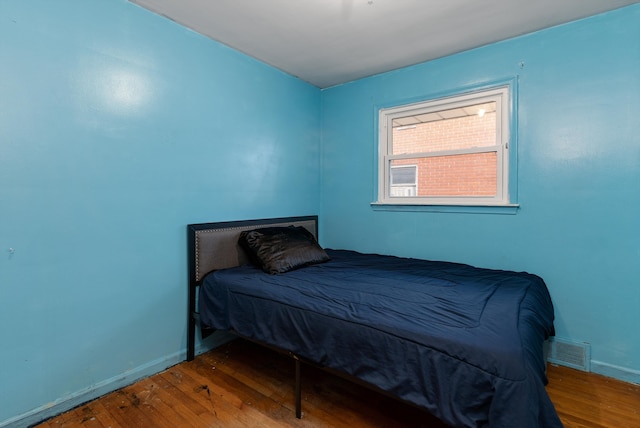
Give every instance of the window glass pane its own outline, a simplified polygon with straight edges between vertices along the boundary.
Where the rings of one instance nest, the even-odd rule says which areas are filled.
[[[393,119],[392,148],[392,154],[419,153],[425,153],[437,151],[463,149],[477,147],[496,146],[496,101],[487,103],[470,105],[465,107]]]
[[[417,166],[417,190],[415,194],[396,196],[437,197],[451,196],[456,197],[466,196],[470,197],[477,196],[489,197],[496,196],[497,186],[497,152],[433,157],[398,160],[391,161],[391,167],[408,162]]]

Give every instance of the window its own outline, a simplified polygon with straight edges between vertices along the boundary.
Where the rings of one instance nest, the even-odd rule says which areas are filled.
[[[509,133],[509,87],[501,87],[494,89],[380,110],[379,161],[379,182],[378,203],[400,205],[509,205],[508,165]]]
[[[390,197],[417,196],[417,165],[404,165],[402,166],[392,166],[390,170]]]

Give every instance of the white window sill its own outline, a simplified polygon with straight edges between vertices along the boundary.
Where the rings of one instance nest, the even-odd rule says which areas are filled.
[[[516,214],[519,208],[519,204],[489,205],[430,205],[392,204],[372,202],[370,207],[375,211],[419,212],[454,213],[490,214],[502,214],[511,215]]]

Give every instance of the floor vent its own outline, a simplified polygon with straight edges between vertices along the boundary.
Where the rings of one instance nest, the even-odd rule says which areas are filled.
[[[550,342],[548,361],[553,364],[557,364],[566,366],[588,372],[590,371],[590,344],[583,342],[574,342],[563,339],[553,338]]]

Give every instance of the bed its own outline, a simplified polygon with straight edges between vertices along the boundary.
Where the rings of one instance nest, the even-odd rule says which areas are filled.
[[[546,285],[540,277],[529,273],[483,269],[461,264],[321,248],[316,241],[318,228],[316,216],[196,224],[188,225],[189,305],[187,360],[193,359],[197,322],[203,331],[224,330],[287,353],[295,359],[296,416],[301,417],[301,387],[300,362],[308,362],[349,377],[428,411],[449,425],[459,427],[562,427],[561,423],[545,389],[546,379],[543,343],[553,332],[553,307]],[[273,264],[264,265],[275,248],[263,245],[272,233],[296,234],[303,247],[292,247],[284,258],[279,252]]]

